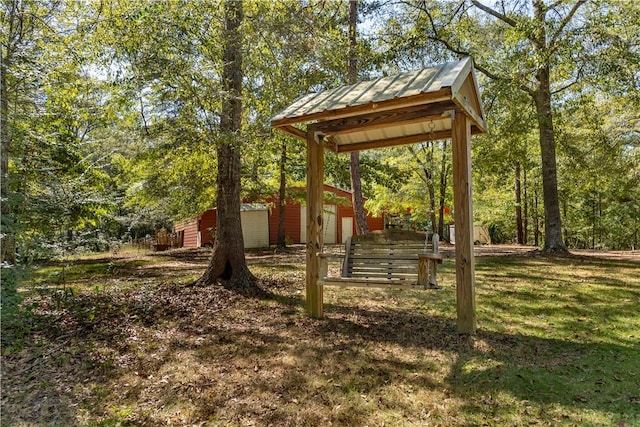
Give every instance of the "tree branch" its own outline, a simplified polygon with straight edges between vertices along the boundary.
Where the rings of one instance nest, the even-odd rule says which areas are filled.
[[[484,5],[476,0],[472,0],[471,3],[478,8],[487,13],[504,22],[512,27],[517,28],[517,22],[505,15],[489,7]]]
[[[577,11],[582,5],[586,3],[586,0],[578,0],[573,6],[572,8],[565,18],[562,20],[560,25],[551,37],[549,41],[548,45],[552,50],[555,43],[568,23],[569,23]]]
[[[580,81],[582,72],[582,70],[579,70],[574,80],[571,82],[563,86],[558,89],[551,92],[552,96],[563,91],[576,84]]]
[[[429,40],[437,42],[443,45],[446,49],[460,57],[468,56],[472,56],[470,52],[455,47],[446,39],[439,35],[438,28],[433,17],[425,4],[423,7],[415,6],[427,15],[431,29],[431,35],[427,36]],[[535,96],[535,91],[524,84],[516,83],[513,79],[499,75],[491,71],[483,65],[479,64],[474,61],[474,65],[476,69],[488,77],[493,80],[515,83],[519,88],[527,93],[531,96]],[[500,13],[490,8],[483,5],[476,0],[471,0],[475,6],[514,27],[518,24],[515,21]],[[460,11],[460,7],[456,10]]]
[[[443,38],[439,35],[438,28],[433,17],[426,6],[420,8],[426,15],[429,21],[431,28],[431,34],[433,35],[428,35],[428,39],[442,44],[446,49],[460,57],[469,56],[471,55],[469,51],[462,50],[455,47],[447,40]]]
[[[547,5],[547,10],[550,10],[555,8],[561,4],[562,4],[564,0],[558,0],[552,4],[548,6]]]

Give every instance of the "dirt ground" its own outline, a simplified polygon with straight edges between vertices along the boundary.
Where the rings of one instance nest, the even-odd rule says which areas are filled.
[[[303,315],[304,246],[298,245],[285,251],[257,250],[246,253],[252,270],[261,270],[260,286],[270,294],[265,298],[244,298],[221,287],[199,287],[192,284],[209,262],[210,250],[179,250],[162,253],[125,253],[77,262],[99,262],[110,266],[103,276],[79,279],[65,287],[39,288],[24,301],[33,309],[26,324],[22,346],[2,350],[2,426],[17,425],[149,425],[347,425],[401,425],[459,425],[461,408],[468,404],[467,386],[454,377],[464,372],[450,372],[451,359],[484,355],[487,348],[509,360],[514,345],[509,336],[485,333],[473,341],[455,334],[449,317],[422,308],[422,299],[414,299],[415,308],[405,309],[408,300],[381,293],[358,299],[358,304],[335,299],[331,306],[332,316],[320,322]],[[476,247],[476,256],[539,255],[534,247],[496,245]],[[640,252],[573,251],[573,256],[640,262]],[[453,306],[445,294],[432,294],[430,305]],[[454,247],[442,245],[446,257],[454,258]],[[525,348],[548,345],[537,341]],[[342,246],[332,246],[328,249],[338,253]],[[480,407],[490,398],[482,397]]]

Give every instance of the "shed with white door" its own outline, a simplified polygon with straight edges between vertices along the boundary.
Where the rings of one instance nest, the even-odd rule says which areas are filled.
[[[346,242],[347,238],[357,233],[352,202],[352,192],[324,184],[324,195],[326,200],[323,211],[323,222],[325,226],[323,232],[324,242],[328,244],[338,244]],[[284,208],[285,214],[285,235],[287,240],[292,243],[307,243],[306,204],[290,198],[286,200]],[[276,199],[271,197],[270,202],[269,222],[270,244],[275,245],[277,240],[279,209]],[[384,216],[375,216],[366,212],[366,221],[370,231],[384,230]]]
[[[217,209],[213,208],[205,211],[194,218],[174,225],[174,231],[178,236],[178,241],[181,242],[181,247],[190,248],[213,246],[215,239],[215,231],[217,215]],[[263,204],[249,203],[243,203],[241,206],[241,219],[244,244],[244,248],[260,248],[269,246],[269,211],[267,205]]]

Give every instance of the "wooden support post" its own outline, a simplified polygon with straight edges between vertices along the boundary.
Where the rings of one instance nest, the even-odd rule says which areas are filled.
[[[321,318],[323,314],[323,289],[318,284],[318,254],[323,248],[323,180],[324,176],[323,165],[323,147],[322,140],[317,138],[313,127],[309,126],[307,133],[307,233],[306,274],[306,309],[308,314],[316,318]]]
[[[473,221],[471,175],[471,149],[470,144],[471,124],[463,112],[452,112],[452,144],[453,156],[455,239],[457,299],[457,331],[462,334],[473,334],[476,330],[475,295],[475,267],[473,242]]]
[[[422,254],[418,254],[419,261],[418,268],[418,284],[426,289],[439,289],[439,286],[437,282],[437,264],[442,263],[442,257],[439,253],[435,253]]]
[[[439,286],[437,282],[437,262],[439,262],[435,259],[431,259],[429,263],[429,287],[432,288],[439,288]]]
[[[429,264],[430,260],[428,256],[423,254],[418,254],[419,259],[418,268],[418,284],[426,289],[429,287],[429,268],[430,268]]]

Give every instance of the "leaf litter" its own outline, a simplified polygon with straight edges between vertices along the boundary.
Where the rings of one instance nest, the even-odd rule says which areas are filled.
[[[433,309],[420,302],[407,309],[407,294],[410,301],[422,301],[424,294],[341,292],[327,294],[327,318],[318,321],[303,314],[304,253],[300,250],[282,254],[256,253],[248,258],[267,297],[247,298],[220,286],[195,286],[192,279],[205,269],[207,257],[184,252],[158,258],[157,266],[132,267],[128,273],[137,280],[135,286],[106,286],[97,291],[88,286],[66,300],[57,300],[52,292],[30,295],[24,303],[33,305],[33,331],[17,350],[3,352],[2,375],[2,425],[357,425],[451,425],[461,422],[465,413],[473,420],[484,419],[485,414],[474,414],[474,388],[491,387],[497,382],[483,377],[482,371],[464,378],[461,361],[482,358],[501,368],[489,359],[497,354],[523,359],[516,362],[525,368],[534,363],[516,338],[486,333],[474,338],[456,335],[454,315],[432,315]],[[568,404],[589,404],[588,397],[576,393]],[[492,411],[510,407],[492,396]],[[477,401],[481,408],[486,400],[478,388]],[[451,303],[452,295],[437,300],[433,303]],[[541,358],[539,365],[550,362]],[[127,274],[119,269],[120,278]]]

